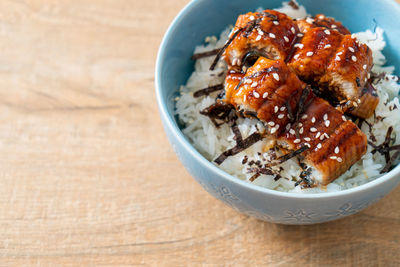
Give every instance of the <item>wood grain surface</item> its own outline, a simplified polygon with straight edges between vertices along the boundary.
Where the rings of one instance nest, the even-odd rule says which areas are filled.
[[[45,0],[21,1],[1,0],[0,5],[0,237],[0,266],[190,266],[194,265],[241,266],[395,266],[400,264],[400,187],[381,201],[355,216],[329,223],[311,226],[285,226],[266,223],[238,213],[210,196],[190,177],[176,157],[164,134],[158,114],[154,89],[154,69],[157,50],[164,32],[175,15],[189,1],[137,0]]]

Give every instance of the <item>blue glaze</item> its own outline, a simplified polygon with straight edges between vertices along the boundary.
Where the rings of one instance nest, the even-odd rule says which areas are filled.
[[[275,8],[281,6],[281,1],[277,0],[260,1],[256,0],[243,1],[239,0],[194,0],[185,7],[175,19],[168,30],[160,47],[155,71],[157,97],[161,118],[168,137],[175,151],[185,167],[192,175],[208,192],[239,211],[263,220],[279,223],[292,224],[306,224],[317,223],[337,219],[357,212],[380,199],[393,189],[400,181],[400,166],[372,182],[355,188],[333,193],[306,195],[274,191],[256,186],[240,180],[227,174],[208,161],[194,149],[184,136],[180,130],[174,116],[174,98],[177,94],[179,86],[184,84],[193,70],[193,62],[190,58],[196,45],[201,44],[206,36],[217,35],[230,24],[234,24],[238,15],[257,9],[261,5],[265,8]],[[308,12],[312,14],[322,13],[335,18],[340,21],[353,32],[362,31],[369,29],[373,30],[375,25],[374,18],[379,26],[384,29],[387,46],[384,51],[389,65],[393,65],[400,71],[400,46],[396,45],[400,43],[400,36],[399,23],[396,18],[400,13],[400,6],[393,0],[368,1],[364,0],[330,0],[322,1],[302,0],[298,2],[305,6]]]

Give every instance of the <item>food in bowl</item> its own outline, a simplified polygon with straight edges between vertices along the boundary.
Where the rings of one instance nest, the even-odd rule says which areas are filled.
[[[321,14],[312,18],[307,15],[303,7],[286,5],[278,10],[262,10],[240,16],[234,28],[225,30],[217,41],[216,37],[206,37],[207,45],[197,47],[193,57],[196,61],[195,70],[185,86],[180,89],[181,95],[177,98],[176,111],[185,134],[196,148],[208,159],[230,174],[254,184],[275,190],[304,193],[338,191],[360,185],[377,178],[397,163],[400,152],[399,120],[400,116],[398,94],[400,87],[397,83],[398,77],[393,74],[394,68],[382,67],[385,61],[382,51],[385,45],[381,28],[352,35],[341,23]]]

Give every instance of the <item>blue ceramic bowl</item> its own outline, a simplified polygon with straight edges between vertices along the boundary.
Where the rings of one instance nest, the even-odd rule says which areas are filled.
[[[240,180],[222,171],[207,160],[190,144],[181,131],[174,116],[174,98],[177,94],[179,86],[184,84],[193,70],[193,63],[191,56],[196,45],[201,44],[206,36],[217,35],[230,24],[234,24],[239,14],[255,10],[261,5],[265,8],[275,8],[281,6],[281,0],[268,0],[264,1],[254,0],[193,0],[179,14],[172,23],[164,37],[159,52],[156,65],[156,88],[157,98],[160,114],[168,137],[177,155],[191,175],[211,194],[238,211],[266,221],[287,224],[308,224],[324,222],[340,218],[356,213],[382,198],[392,190],[400,181],[400,166],[395,167],[392,171],[369,183],[355,188],[333,193],[323,193],[307,195],[274,191],[256,186]],[[300,0],[300,4],[304,5],[309,13],[313,14],[322,13],[334,17],[340,21],[353,32],[362,31],[375,28],[374,19],[385,31],[387,46],[384,52],[388,60],[388,65],[394,65],[400,71],[400,36],[399,23],[397,19],[400,13],[400,6],[393,0],[368,1],[364,0],[330,0],[324,1]]]

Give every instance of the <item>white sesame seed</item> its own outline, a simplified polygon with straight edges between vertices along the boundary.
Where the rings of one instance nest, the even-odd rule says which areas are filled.
[[[319,138],[321,141],[325,139],[324,135],[321,135]]]
[[[338,154],[339,152],[339,148],[337,145],[334,150],[335,154]]]
[[[256,18],[253,16],[254,15],[250,16],[250,20],[254,20]]]
[[[304,120],[307,119],[308,115],[307,114],[303,114],[305,115],[301,115],[303,116],[300,118]]]
[[[283,106],[280,108],[280,111],[284,111],[286,108],[287,107]]]
[[[294,35],[296,33],[295,30],[295,28],[293,27],[291,27],[291,31]]]
[[[370,79],[370,75],[371,76],[369,72],[367,76],[368,78],[369,79]]]
[[[354,53],[355,51],[353,47],[348,47],[348,49],[349,51]]]
[[[269,37],[274,39],[275,38],[276,38],[275,34],[271,33],[269,33]]]
[[[317,129],[314,127],[313,127],[309,129],[311,130],[309,131],[313,132],[317,132]]]
[[[336,27],[337,29],[337,25],[333,24],[332,23],[331,28],[335,29]]]
[[[256,41],[262,40],[260,39],[262,38],[261,35],[259,35],[256,37]]]
[[[304,130],[304,128],[302,126],[299,131],[300,134],[303,134]]]
[[[255,98],[259,98],[260,96],[258,92],[254,91],[253,94]]]
[[[295,133],[294,129],[290,129],[289,132],[290,134],[294,135]]]
[[[280,125],[278,123],[275,127],[278,129],[279,129]]]
[[[287,124],[285,129],[288,130],[289,130],[291,126],[290,122],[289,124]]]
[[[279,25],[279,22],[277,21],[273,21],[274,26],[275,25]]]
[[[301,142],[301,140],[300,139],[296,139],[292,142],[296,144]]]
[[[324,32],[328,35],[330,35],[330,32],[327,28]]]
[[[342,50],[341,52],[338,52],[337,55],[342,55],[343,54]]]
[[[268,124],[268,125],[273,127],[274,125],[275,127],[275,123],[273,121],[269,121]]]
[[[351,57],[352,61],[356,62],[357,60],[356,56],[353,56]]]
[[[367,69],[367,65],[365,63],[363,66],[364,71],[365,70]]]
[[[336,61],[340,61],[340,57],[338,56],[336,56],[335,59]]]
[[[264,35],[264,33],[261,29],[257,29],[259,35]]]
[[[360,104],[361,102],[361,100],[359,99],[357,99],[357,103]]]
[[[335,160],[338,158],[335,156],[330,156],[330,159]]]
[[[357,38],[356,37],[354,33],[352,34],[351,35],[352,40],[353,39]]]
[[[307,56],[312,56],[313,54],[313,52],[309,51],[311,52],[307,52],[306,55]]]
[[[265,92],[262,97],[264,98],[264,99],[268,97],[268,92]]]
[[[309,146],[307,147],[311,148],[311,145],[308,143],[304,143],[304,145]]]
[[[273,134],[277,131],[277,128],[275,127],[270,129],[272,130],[270,131],[272,135]]]
[[[296,56],[295,54],[293,58],[296,60],[299,58],[299,54],[296,54]]]
[[[324,133],[325,138],[329,139],[327,138],[329,138],[329,135],[326,133]]]
[[[304,125],[302,123],[298,123],[298,126],[301,127]]]
[[[252,83],[252,80],[250,79],[246,79],[245,83],[246,82],[248,84]]]
[[[326,49],[326,48],[330,48],[331,46],[331,44],[327,44],[323,47]]]
[[[275,106],[274,109],[274,113],[277,113],[279,109],[278,106]]]
[[[326,114],[323,115],[323,120],[327,120],[328,119],[328,115]]]
[[[321,134],[322,133],[318,132],[315,137],[317,140],[320,136]]]
[[[342,114],[342,119],[343,121],[347,121],[346,117],[343,115]]]
[[[284,118],[284,114],[279,114],[278,117],[278,119],[283,119]]]
[[[301,33],[298,33],[297,36],[298,37],[302,37],[305,36]]]
[[[293,46],[296,47],[297,47],[301,49],[305,46],[303,45],[305,44],[297,43]]]
[[[286,36],[282,37],[284,38],[285,42],[289,42],[289,38]]]
[[[246,99],[247,95],[244,95],[243,100],[243,102],[246,102]]]
[[[309,142],[310,140],[311,142],[311,138],[307,137],[305,137],[304,140]]]
[[[314,123],[316,122],[316,118],[314,117],[312,117],[311,122]]]
[[[325,120],[324,122],[326,127],[329,127],[330,123],[330,121],[329,120]]]
[[[274,73],[272,74],[274,79],[278,81],[279,81],[279,74],[278,73]]]
[[[253,82],[251,85],[252,88],[253,86],[253,88],[257,86],[259,84],[257,82]]]
[[[342,162],[342,158],[338,157],[337,160],[338,162]]]
[[[317,147],[318,149],[322,148],[322,147],[321,143],[318,143]]]

